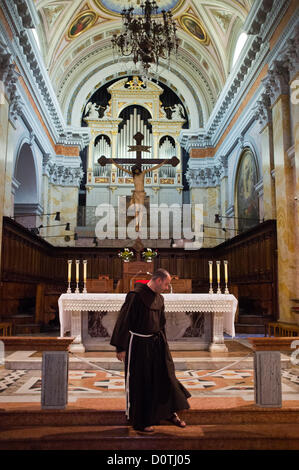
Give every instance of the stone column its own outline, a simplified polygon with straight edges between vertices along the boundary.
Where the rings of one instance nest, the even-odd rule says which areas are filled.
[[[153,136],[153,149],[152,158],[159,158],[159,132],[155,131],[154,130],[152,134]]]
[[[94,137],[90,140],[88,148],[88,163],[87,170],[88,172],[92,172],[93,171],[93,167],[94,149],[94,145],[95,137]]]
[[[289,72],[281,63],[276,62],[268,74],[268,83],[271,87],[272,97],[273,140],[276,200],[277,228],[278,264],[278,287],[279,317],[280,321],[293,322],[293,318],[291,312],[291,299],[296,298],[295,285],[296,256],[295,249],[295,234],[293,229],[295,221],[294,206],[294,188],[293,171],[290,160],[287,153],[291,146],[290,104],[289,87]]]
[[[214,217],[215,213],[219,213],[220,189],[220,166],[216,164],[207,167],[202,161],[191,162],[186,176],[190,187],[190,202],[193,208],[195,204],[202,204],[203,208],[203,226],[204,230],[203,237],[203,247],[211,247],[219,244],[224,236],[221,229],[218,228],[214,223]],[[194,229],[194,211],[192,211],[192,226]]]
[[[291,113],[293,144],[288,155],[289,156],[293,174],[294,196],[291,202],[294,206],[294,245],[295,253],[298,254],[299,248],[299,36],[299,27],[297,30],[297,38],[290,43],[290,59],[289,61],[290,65],[289,69],[290,73]],[[294,275],[295,279],[294,292],[298,301],[299,296],[299,258],[297,254],[295,257],[295,271]],[[299,317],[297,313],[297,318],[293,318],[299,325]],[[293,306],[298,308],[298,303],[295,303]]]
[[[0,173],[5,180],[6,176],[6,166],[7,144],[7,140],[9,121],[8,117],[9,111],[9,104],[5,95],[4,90],[4,85],[3,81],[0,81],[0,127],[1,131],[0,138],[1,149],[0,156]],[[5,190],[5,185],[1,183],[0,188],[0,262],[1,260],[2,234],[2,230],[4,210]]]
[[[9,134],[10,121],[16,119],[21,109],[20,102],[20,98],[17,92],[17,88],[16,83],[18,79],[15,73],[15,65],[12,61],[11,55],[4,44],[0,43],[0,146],[1,150],[0,155],[0,173],[2,176],[2,181],[0,187],[0,265],[1,263],[2,231],[3,223],[3,216],[6,215],[5,210],[5,190],[7,183],[8,183],[11,188],[11,176],[7,182],[7,158],[9,151],[12,155],[12,152],[9,148],[8,136]]]

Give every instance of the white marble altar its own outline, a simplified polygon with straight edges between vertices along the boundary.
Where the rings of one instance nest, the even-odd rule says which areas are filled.
[[[165,303],[166,323],[166,334],[169,342],[179,341],[184,344],[191,341],[193,349],[208,349],[212,352],[226,352],[223,333],[225,332],[231,336],[235,336],[234,320],[237,307],[237,300],[233,295],[227,294],[163,294]],[[70,348],[73,352],[77,351],[109,349],[109,342],[118,313],[125,299],[126,294],[100,293],[102,294],[62,294],[59,299],[60,336],[64,336],[69,332],[75,339]]]

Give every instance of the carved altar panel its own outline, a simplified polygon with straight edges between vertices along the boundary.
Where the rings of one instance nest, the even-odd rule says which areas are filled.
[[[113,279],[87,279],[86,284],[87,292],[92,293],[103,293],[107,292],[108,293],[112,293],[113,291]]]
[[[145,279],[147,278],[146,274],[149,273],[149,275],[153,274],[154,270],[154,262],[135,261],[133,262],[123,263],[123,267],[122,292],[129,292],[131,289],[131,281],[134,277],[138,278],[138,273],[140,273],[140,279]]]
[[[185,279],[173,278],[171,282],[172,290],[173,293],[191,293],[192,291],[192,280],[190,279]]]

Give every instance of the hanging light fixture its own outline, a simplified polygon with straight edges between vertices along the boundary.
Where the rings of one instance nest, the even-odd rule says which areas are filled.
[[[119,35],[113,34],[112,44],[114,51],[117,51],[118,55],[124,57],[132,57],[134,64],[140,63],[140,74],[148,78],[149,74],[149,70],[152,64],[156,64],[156,73],[161,58],[170,60],[170,56],[172,52],[177,53],[178,45],[178,39],[176,35],[176,25],[173,19],[171,12],[163,10],[158,14],[158,6],[156,1],[147,0],[140,6],[143,14],[139,15],[134,14],[134,8],[130,7],[121,11],[124,30]]]

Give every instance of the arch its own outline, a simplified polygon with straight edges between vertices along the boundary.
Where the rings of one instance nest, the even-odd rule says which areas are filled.
[[[38,216],[39,208],[39,191],[38,170],[35,157],[31,146],[26,139],[23,141],[19,147],[15,161],[14,176],[18,184],[18,186],[15,191],[14,202],[14,212],[19,214],[24,213],[36,213]]]
[[[167,134],[167,135],[162,136],[159,141],[159,148],[162,144],[163,146],[164,141],[168,139],[174,147],[176,147],[176,143],[175,140],[173,136]]]
[[[110,137],[106,134],[100,133],[102,134],[98,134],[94,140],[94,147],[96,146],[100,139],[104,138],[107,144],[110,145],[111,145],[111,141]]]
[[[249,146],[243,148],[239,157],[234,180],[234,187],[233,189],[235,213],[237,226],[240,231],[244,231],[256,225],[259,220],[259,198],[257,192],[256,194],[255,186],[259,180],[259,169],[255,154]]]
[[[92,69],[90,71],[86,70],[86,74],[75,87],[75,83],[69,84],[74,92],[66,94],[64,99],[61,98],[61,106],[67,122],[72,125],[79,125],[80,118],[76,110],[81,109],[82,113],[88,100],[89,100],[92,94],[90,90],[96,89],[100,82],[102,86],[110,81],[112,77],[118,80],[122,78],[116,64],[111,64],[104,69],[101,68],[98,72]],[[161,79],[166,84],[174,82],[177,90],[180,90],[179,96],[187,112],[189,123],[189,127],[196,129],[206,122],[210,113],[207,108],[203,91],[199,89],[196,93],[197,88],[193,80],[186,81],[186,76],[177,69],[175,76],[173,71],[165,70]],[[200,110],[198,108],[199,104],[200,102]]]
[[[152,111],[149,106],[144,104],[141,106],[142,105],[133,104],[133,100],[134,101],[133,99],[131,104],[129,104],[127,103],[121,107],[118,114],[118,118],[122,118],[121,114],[128,108],[133,107],[133,106],[137,108],[142,108],[148,112],[149,114],[148,119],[151,119],[152,117]]]

